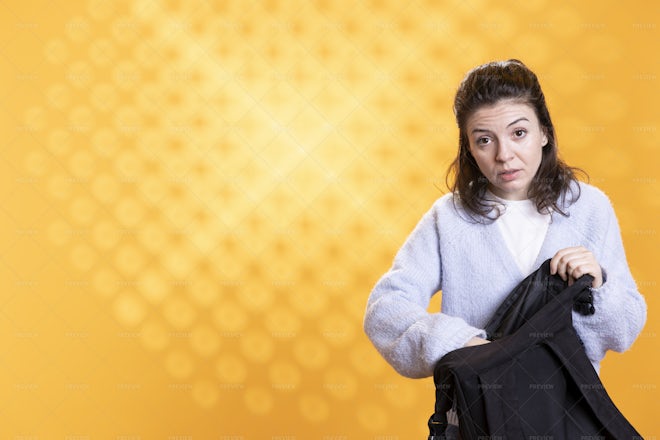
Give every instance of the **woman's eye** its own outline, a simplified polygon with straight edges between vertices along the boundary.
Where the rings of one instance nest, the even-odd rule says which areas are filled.
[[[515,137],[523,137],[526,133],[526,131],[522,129],[517,129],[519,130],[515,130],[514,133]]]
[[[480,145],[486,145],[490,142],[490,138],[486,137],[482,137],[478,139],[477,140],[477,144]]]

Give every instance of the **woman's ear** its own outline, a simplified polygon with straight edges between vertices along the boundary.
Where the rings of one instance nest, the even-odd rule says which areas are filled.
[[[542,147],[544,147],[548,145],[548,139],[547,132],[545,128],[543,128],[542,144]]]

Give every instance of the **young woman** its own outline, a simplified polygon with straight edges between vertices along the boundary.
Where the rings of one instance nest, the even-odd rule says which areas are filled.
[[[551,258],[551,271],[571,283],[584,274],[591,274],[595,315],[583,316],[574,312],[574,326],[596,371],[607,350],[623,351],[629,348],[641,330],[646,320],[646,305],[629,271],[616,217],[608,198],[597,188],[578,181],[573,170],[558,158],[555,132],[537,76],[518,60],[484,64],[470,71],[460,85],[455,98],[454,109],[459,129],[459,150],[448,175],[453,181],[451,192],[439,198],[421,220],[398,252],[391,268],[376,284],[368,300],[364,323],[365,331],[382,356],[401,374],[413,378],[431,376],[436,362],[450,351],[469,345],[488,343],[483,328],[507,294],[545,260]],[[442,312],[428,313],[427,309],[431,296],[442,290]]]

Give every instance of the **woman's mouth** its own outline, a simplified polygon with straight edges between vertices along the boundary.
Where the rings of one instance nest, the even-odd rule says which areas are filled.
[[[515,169],[517,170],[508,170],[498,173],[499,178],[504,181],[510,181],[515,180],[520,170]]]

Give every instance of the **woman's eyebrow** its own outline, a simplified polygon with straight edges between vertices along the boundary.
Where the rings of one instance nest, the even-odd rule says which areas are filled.
[[[526,121],[529,122],[529,119],[525,117],[522,117],[515,120],[507,125],[507,128],[517,123],[522,121]],[[490,132],[490,130],[482,128],[478,128],[478,127],[471,130],[471,133],[484,132]]]
[[[529,119],[525,117],[522,117],[514,121],[507,125],[507,127],[509,127],[519,122],[524,120],[529,122]]]

